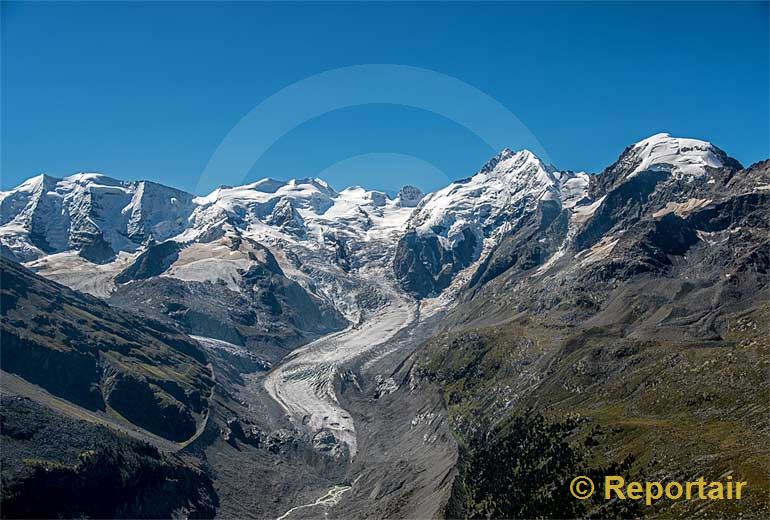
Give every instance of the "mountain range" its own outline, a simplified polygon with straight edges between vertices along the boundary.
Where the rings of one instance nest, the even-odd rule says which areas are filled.
[[[428,194],[407,185],[395,196],[354,186],[338,192],[321,179],[264,180],[199,196],[149,181],[119,181],[100,174],[81,173],[60,179],[41,174],[0,195],[0,252],[3,258],[2,352],[3,440],[13,445],[3,464],[4,509],[34,512],[34,494],[51,493],[53,506],[68,515],[176,515],[238,517],[464,517],[511,518],[639,515],[632,505],[570,500],[567,484],[576,475],[613,471],[640,479],[736,473],[760,489],[767,489],[767,368],[770,160],[745,167],[710,142],[658,134],[627,147],[614,163],[598,174],[557,169],[526,150],[503,149],[471,176]],[[72,480],[87,488],[84,457],[50,447],[36,433],[57,422],[68,425],[57,436],[88,426],[87,439],[111,438],[86,446],[120,468],[119,452],[142,452],[125,465],[185,474],[176,502],[160,504],[148,494],[146,481],[125,483],[126,493],[95,510],[60,499],[61,483]],[[659,502],[655,515],[694,515],[702,505]],[[755,493],[741,506],[744,517],[768,513],[765,497]],[[42,469],[53,465],[70,473],[50,483]],[[734,503],[709,504],[710,513],[730,516]]]

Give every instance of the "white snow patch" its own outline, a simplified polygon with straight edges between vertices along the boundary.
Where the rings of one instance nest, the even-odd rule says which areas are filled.
[[[724,166],[714,146],[709,142],[693,139],[672,137],[666,133],[661,133],[652,136],[635,144],[632,151],[638,164],[626,178],[631,178],[644,171],[657,170],[663,170],[690,176],[700,176],[705,174],[707,167],[716,168]]]
[[[591,218],[604,201],[606,197],[606,195],[589,204],[575,207],[574,206],[572,216],[572,221],[578,224],[582,224]]]

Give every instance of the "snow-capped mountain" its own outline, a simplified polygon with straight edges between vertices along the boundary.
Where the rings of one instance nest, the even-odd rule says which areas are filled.
[[[414,191],[410,191],[405,203],[401,203],[402,197],[391,199],[383,192],[366,190],[360,187],[350,187],[338,193],[321,179],[295,179],[284,182],[271,179],[264,179],[257,182],[236,188],[220,188],[207,196],[193,199],[197,207],[191,218],[186,237],[196,237],[198,233],[206,233],[212,225],[225,220],[240,229],[267,236],[271,235],[323,243],[326,236],[355,237],[362,240],[384,233],[398,228],[408,217],[416,195]]]
[[[297,179],[284,182],[264,179],[255,183],[235,188],[220,188],[208,196],[195,199],[196,208],[190,217],[188,229],[176,238],[182,242],[206,242],[230,230],[252,238],[284,252],[278,256],[297,258],[312,256],[324,257],[324,262],[347,271],[353,268],[385,268],[403,225],[412,212],[413,201],[422,193],[413,191],[393,199],[383,192],[366,190],[360,187],[351,187],[337,192],[321,179]],[[299,264],[295,261],[286,263],[289,268]]]
[[[222,282],[236,289],[241,272],[254,262],[253,254],[234,245],[244,238],[255,241],[270,250],[285,273],[312,293],[330,301],[340,298],[350,300],[349,286],[363,273],[395,279],[409,293],[421,297],[436,295],[451,284],[464,283],[505,237],[531,225],[544,225],[566,210],[566,238],[590,247],[592,232],[581,231],[612,203],[605,196],[623,183],[646,182],[653,191],[657,183],[644,181],[648,175],[667,178],[667,182],[711,182],[709,172],[739,164],[709,142],[658,134],[628,147],[616,162],[599,176],[557,170],[526,150],[516,152],[505,149],[487,162],[476,174],[425,196],[415,187],[405,186],[394,199],[382,192],[352,186],[338,192],[321,179],[310,178],[281,181],[268,178],[239,187],[220,187],[203,198],[147,181],[120,181],[98,174],[83,173],[60,179],[41,174],[0,195],[0,238],[3,254],[79,288],[103,295],[115,289],[115,277],[135,261],[149,245],[170,240],[178,245],[153,250],[155,266],[148,272],[185,280]],[[348,300],[351,309],[358,305]]]
[[[304,246],[314,248],[330,244],[347,244],[350,240],[363,242],[384,237],[400,228],[421,196],[418,189],[405,190],[394,201],[384,193],[353,186],[338,193],[321,179],[298,179],[285,182],[267,179],[239,187],[221,187],[205,197],[195,197],[188,193],[147,181],[121,182],[99,174],[82,173],[61,179],[41,175],[30,179],[14,189],[0,194],[0,239],[5,254],[15,260],[29,262],[53,254],[71,252],[99,265],[113,262],[118,252],[135,253],[149,240],[161,242],[172,238],[180,243],[209,242],[231,232],[245,233],[269,241],[302,242]]]
[[[660,133],[637,143],[632,148],[631,159],[636,165],[626,178],[632,177],[640,172],[657,169],[669,170],[677,174],[698,176],[704,174],[707,168],[718,168],[724,166],[727,158],[724,153],[709,142],[693,139],[674,138],[666,133]]]
[[[81,173],[61,179],[40,175],[30,179],[11,191],[0,193],[0,238],[4,250],[13,260],[28,261],[50,254],[76,250],[84,257],[97,263],[109,261],[120,251],[135,251],[146,239],[165,240],[180,233],[188,224],[188,219],[194,208],[191,195],[179,190],[148,181],[122,182],[97,173]]]
[[[470,227],[480,240],[478,244],[523,204],[533,204],[540,200],[558,199],[560,195],[558,175],[553,167],[544,164],[533,154],[526,150],[516,152],[506,149],[493,158],[475,175],[465,180],[457,181],[442,189],[427,196],[407,225],[421,236],[433,234],[442,238],[450,245],[463,240],[463,231]]]
[[[627,181],[644,172],[656,172],[664,174],[672,180],[683,180],[687,182],[708,177],[709,172],[722,167],[740,168],[740,164],[710,142],[694,139],[673,137],[666,133],[659,133],[628,147],[614,164],[605,170],[596,184],[595,191],[606,191]]]
[[[375,295],[364,304],[357,301],[361,292],[376,294],[382,289],[361,278],[392,278],[390,266],[399,233],[423,194],[417,188],[405,187],[395,199],[382,192],[353,187],[337,192],[321,179],[297,179],[286,181],[265,179],[239,187],[221,187],[204,198],[146,181],[123,182],[98,174],[77,174],[60,180],[43,174],[0,196],[0,241],[4,255],[71,287],[106,298],[127,282],[161,276],[191,283],[219,282],[235,292],[243,292],[243,278],[256,266],[268,265],[263,253],[253,243],[265,248],[279,265],[269,270],[287,274],[310,294],[343,311],[350,320],[357,322],[365,308],[372,310],[385,300]]]
[[[281,437],[339,460],[358,458],[378,431],[362,428],[339,395],[346,388],[366,393],[366,379],[377,382],[376,397],[417,388],[419,377],[414,364],[398,362],[400,376],[382,379],[378,364],[402,348],[414,348],[441,327],[510,322],[512,315],[545,319],[542,323],[640,325],[644,336],[663,324],[694,323],[687,331],[694,339],[716,337],[715,319],[700,319],[713,311],[714,302],[741,302],[765,286],[768,260],[766,211],[770,185],[768,162],[745,169],[710,143],[660,134],[630,146],[600,175],[557,170],[528,151],[502,150],[473,175],[425,196],[415,187],[404,187],[395,198],[356,186],[337,191],[320,179],[262,180],[239,187],[221,187],[203,198],[147,182],[124,182],[91,173],[59,179],[39,176],[0,196],[2,255],[21,260],[40,275],[104,298],[113,306],[131,309],[199,337],[234,390],[259,383],[279,406]],[[243,413],[275,430],[279,424],[244,409]],[[238,430],[229,420],[221,435],[233,442]],[[449,343],[448,354],[464,343]],[[251,377],[273,366],[269,375]]]
[[[559,172],[552,166],[544,163],[529,150],[515,152],[505,149],[490,160],[472,177],[454,183],[425,197],[407,223],[407,230],[398,245],[395,268],[403,286],[410,291],[424,296],[436,294],[448,286],[459,272],[484,256],[496,245],[502,235],[516,228],[525,216],[535,213],[540,205],[552,206],[556,212],[563,207],[573,207],[585,200],[590,178],[584,173]]]

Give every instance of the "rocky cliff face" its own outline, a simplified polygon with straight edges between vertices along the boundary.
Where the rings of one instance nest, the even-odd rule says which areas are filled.
[[[189,276],[183,270],[180,276],[157,276],[143,269],[148,263],[143,257],[154,248],[147,250],[118,276],[126,278],[109,297],[109,303],[128,310],[136,308],[141,302],[153,302],[141,312],[158,320],[173,323],[189,334],[213,338],[248,347],[272,360],[279,358],[289,349],[300,344],[306,339],[334,331],[344,326],[345,321],[337,310],[314,296],[286,276],[270,251],[260,244],[247,239],[232,241],[223,238],[218,243],[228,245],[223,248],[228,257],[241,258],[243,267],[233,271],[228,284],[212,282],[205,277]],[[175,261],[180,253],[174,248]],[[168,258],[160,253],[158,258]]]

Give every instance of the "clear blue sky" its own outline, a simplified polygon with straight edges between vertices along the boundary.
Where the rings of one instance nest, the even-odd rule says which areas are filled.
[[[629,144],[659,131],[711,140],[746,165],[769,156],[768,3],[530,3],[494,4],[430,3],[339,4],[259,3],[2,3],[2,187],[6,189],[41,171],[60,176],[80,171],[99,171],[122,179],[150,179],[189,190],[207,191],[198,182],[213,153],[237,122],[262,101],[291,84],[327,70],[358,64],[397,64],[424,68],[459,79],[499,101],[532,132],[557,168],[601,171]],[[316,176],[324,172],[334,187],[356,184],[390,190],[409,181],[431,191],[450,178],[464,177],[476,170],[496,150],[461,124],[421,108],[384,104],[347,107],[312,118],[279,138],[256,163],[245,179]],[[511,134],[509,148],[522,146],[519,137]]]

